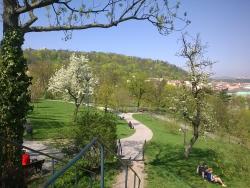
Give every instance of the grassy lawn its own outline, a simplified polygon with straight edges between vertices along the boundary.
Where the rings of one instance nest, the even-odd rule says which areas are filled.
[[[221,187],[217,184],[213,184],[203,180],[196,173],[196,168],[200,161],[204,161],[211,167],[214,169],[214,173],[220,176],[227,186],[241,188],[249,187],[250,183],[250,151],[238,145],[226,143],[219,140],[211,140],[200,138],[193,149],[189,159],[185,160],[183,156],[183,137],[176,126],[170,123],[154,118],[149,115],[141,114],[137,114],[133,117],[146,125],[152,130],[154,135],[152,140],[148,144],[146,148],[146,170],[148,174],[148,187],[151,188],[190,188],[188,187],[197,188],[206,188]]]
[[[128,127],[128,123],[124,120],[119,120],[117,126],[117,134],[118,138],[125,138],[133,134],[134,134],[135,130],[136,129],[131,129]]]
[[[74,108],[74,104],[69,103],[61,101],[45,100],[41,100],[33,104],[34,110],[29,116],[33,127],[33,139],[39,140],[46,139],[67,138],[71,136],[72,132],[72,127],[73,127],[72,123]],[[123,120],[118,120],[117,129],[117,134],[118,138],[123,138],[128,136],[134,133],[134,130],[129,129],[127,123]],[[26,139],[30,139],[29,136],[25,136]]]

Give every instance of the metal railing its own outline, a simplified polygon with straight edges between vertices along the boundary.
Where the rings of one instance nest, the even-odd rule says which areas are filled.
[[[92,146],[96,144],[99,145],[100,153],[101,168],[100,171],[101,178],[100,179],[100,188],[104,188],[104,150],[105,150],[116,157],[117,159],[125,169],[125,188],[127,188],[128,184],[128,171],[130,170],[133,172],[134,176],[133,185],[134,183],[134,188],[138,187],[139,188],[141,183],[141,179],[138,175],[130,165],[131,163],[131,159],[126,162],[120,158],[123,156],[117,154],[106,146],[101,140],[97,138],[93,138],[91,142],[81,149],[79,153],[71,160],[69,162],[63,159],[53,156],[20,144],[14,141],[11,141],[2,137],[0,137],[0,141],[2,142],[2,141],[15,146],[21,149],[26,149],[33,152],[47,157],[51,159],[52,172],[52,176],[48,179],[44,185],[45,188],[46,188],[52,185],[53,186],[56,180],[61,176],[79,160],[81,159]],[[82,167],[78,169],[86,172],[89,173],[90,177],[90,187],[92,187],[92,177],[97,175],[96,173],[92,171]],[[56,172],[55,169],[55,162],[57,162],[58,161],[62,163],[62,164],[66,164],[66,165]],[[121,150],[122,150],[120,141],[118,144]],[[138,186],[136,186],[136,179],[138,179]],[[76,180],[77,178],[77,173],[76,175]]]
[[[12,145],[18,147],[16,148],[25,149],[46,157],[50,159],[51,159],[51,168],[52,166],[51,172],[53,176],[55,172],[55,163],[57,162],[61,162],[61,164],[65,164],[64,165],[68,163],[69,162],[65,160],[54,156],[52,156],[48,154],[32,148],[19,144],[18,142],[9,140],[4,138],[0,136],[0,142],[4,142]],[[80,170],[84,171],[90,174],[91,177],[93,177],[91,176],[96,176],[96,173],[85,168],[81,167],[80,166]],[[92,184],[92,178],[91,178],[90,179],[90,184]]]
[[[134,188],[136,187],[136,177],[138,180],[138,185],[137,187],[139,188],[141,183],[141,180],[137,173],[129,166],[129,163],[124,162],[119,156],[105,145],[101,140],[97,138],[93,138],[92,141],[83,148],[80,151],[74,158],[65,165],[62,169],[58,171],[51,177],[49,179],[44,185],[45,188],[46,188],[54,184],[56,180],[60,177],[79,160],[83,157],[90,148],[96,144],[99,146],[100,152],[100,167],[101,165],[100,172],[100,187],[103,188],[104,188],[104,150],[105,150],[116,157],[118,161],[122,164],[123,167],[125,167],[125,188],[127,188],[128,176],[128,170],[130,169],[134,174]]]

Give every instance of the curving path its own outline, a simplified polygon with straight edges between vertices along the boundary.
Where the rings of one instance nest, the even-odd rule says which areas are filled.
[[[124,157],[122,158],[127,159],[132,158],[130,159],[141,160],[142,158],[142,151],[145,140],[148,141],[153,137],[153,134],[151,130],[143,124],[136,120],[132,117],[133,113],[124,113],[123,115],[124,119],[128,122],[131,121],[136,131],[135,132],[132,136],[125,138],[121,139],[121,143]],[[144,162],[142,161],[133,161],[133,165],[132,168],[134,169],[141,179],[141,186],[139,187],[143,188],[145,184],[144,180],[145,178],[144,166]],[[113,188],[124,188],[125,186],[125,170],[123,170],[118,176],[115,184],[114,184]],[[129,170],[128,177],[128,188],[132,188],[134,184],[134,177],[133,173]]]

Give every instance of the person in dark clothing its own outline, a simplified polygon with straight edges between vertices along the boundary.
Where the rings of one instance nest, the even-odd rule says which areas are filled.
[[[206,164],[204,163],[202,163],[197,166],[197,170],[196,170],[198,174],[202,176],[204,178],[206,178],[207,172],[206,172],[208,168]]]
[[[131,120],[130,122],[129,120],[128,125],[130,128],[130,129],[134,129],[134,125],[133,127]]]

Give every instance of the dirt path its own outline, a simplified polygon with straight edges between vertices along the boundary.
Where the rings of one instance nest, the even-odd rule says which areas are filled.
[[[124,157],[122,158],[127,159],[131,158],[132,159],[141,160],[143,156],[142,155],[143,145],[146,139],[146,141],[152,140],[151,139],[153,135],[153,134],[151,130],[143,124],[136,120],[132,117],[133,113],[125,113],[127,114],[123,114],[123,116],[127,122],[131,121],[136,131],[135,132],[132,136],[125,138],[121,139],[121,143]],[[133,165],[132,167],[136,172],[139,176],[141,180],[140,188],[141,187],[143,188],[145,184],[144,180],[145,178],[144,166],[144,162],[142,161],[133,161]],[[125,170],[123,170],[118,176],[116,182],[113,187],[114,188],[124,188],[125,186]],[[134,184],[134,175],[131,170],[130,170],[128,174],[128,188],[133,188]],[[138,185],[138,181],[136,181],[137,183]]]

